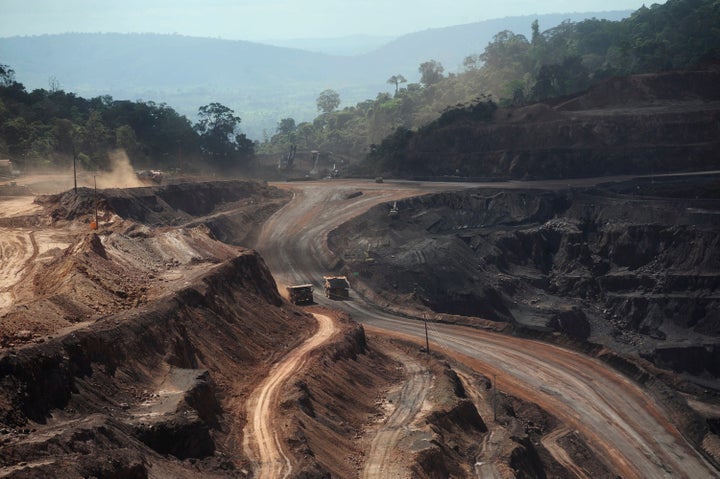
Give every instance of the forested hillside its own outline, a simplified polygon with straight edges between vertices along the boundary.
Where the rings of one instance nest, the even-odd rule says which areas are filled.
[[[419,65],[420,83],[412,83],[400,74],[391,76],[387,81],[396,88],[393,94],[380,93],[377,97],[337,111],[323,113],[311,123],[300,123],[294,131],[282,131],[263,147],[264,151],[282,151],[292,141],[302,148],[312,148],[338,153],[371,152],[370,171],[379,165],[389,165],[396,154],[418,130],[436,119],[452,104],[460,111],[446,113],[439,124],[446,125],[451,117],[467,118],[466,114],[489,102],[497,106],[521,106],[582,91],[609,78],[634,74],[687,68],[720,57],[720,0],[669,0],[666,4],[643,7],[624,20],[612,21],[593,19],[580,22],[567,22],[542,32],[538,22],[532,22],[530,37],[510,31],[499,32],[483,51],[465,56],[463,73],[447,75],[441,62],[429,61]],[[397,130],[395,134],[383,143],[382,138]]]
[[[20,170],[72,168],[73,162],[80,168],[87,171],[108,170],[114,149],[126,153],[135,167],[190,171],[208,170],[217,171],[236,171],[246,165],[254,153],[254,144],[238,131],[239,118],[227,107],[218,103],[202,106],[198,112],[198,121],[194,124],[167,105],[150,102],[117,101],[108,96],[85,99],[58,89],[39,89],[28,92],[22,84],[16,81],[13,69],[6,65],[0,65],[0,155],[11,158]]]

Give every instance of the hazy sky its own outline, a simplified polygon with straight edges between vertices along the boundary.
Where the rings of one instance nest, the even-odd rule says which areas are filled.
[[[532,14],[580,12],[637,9],[643,4],[643,0],[425,0],[123,0],[0,0],[0,37],[72,32],[129,32],[176,33],[185,35],[256,41],[272,39],[333,37],[358,34],[394,36],[426,29],[468,23],[501,17]]]

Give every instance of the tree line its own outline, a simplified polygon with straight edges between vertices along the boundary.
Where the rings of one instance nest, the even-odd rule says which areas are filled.
[[[38,89],[28,92],[23,85],[15,80],[11,66],[0,64],[0,155],[10,158],[21,169],[69,168],[74,160],[78,166],[89,171],[108,169],[110,165],[110,151],[124,149],[135,167],[190,171],[204,169],[221,172],[231,172],[243,168],[255,154],[255,144],[239,131],[241,120],[231,109],[219,103],[211,103],[198,109],[198,120],[195,124],[165,104],[158,104],[151,101],[119,101],[107,96],[85,99],[64,91],[52,80],[49,89]]]

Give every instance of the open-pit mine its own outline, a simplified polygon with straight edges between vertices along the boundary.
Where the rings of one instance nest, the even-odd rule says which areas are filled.
[[[271,478],[294,477],[383,478],[709,478],[720,476],[720,177],[710,174],[477,184],[342,180],[289,182],[169,180],[162,185],[120,189],[56,186],[46,177],[27,177],[0,186],[0,478]],[[346,276],[350,297],[330,300],[323,292],[324,276]],[[312,304],[294,305],[286,293],[291,285],[311,286]]]

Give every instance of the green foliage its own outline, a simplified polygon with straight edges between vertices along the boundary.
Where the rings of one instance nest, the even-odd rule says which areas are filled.
[[[277,133],[289,136],[295,132],[297,128],[294,118],[285,118],[280,120],[277,127]]]
[[[419,66],[418,70],[421,75],[420,83],[426,86],[428,86],[439,83],[444,78],[443,76],[444,68],[441,63],[434,60],[430,60],[423,63]]]
[[[0,85],[4,86],[8,86],[14,82],[14,78],[15,71],[8,66],[0,63]]]
[[[81,158],[81,166],[89,170],[106,169],[110,167],[109,152],[118,148],[124,149],[135,166],[163,169],[197,168],[203,160],[217,168],[234,167],[251,157],[254,151],[254,144],[236,131],[240,120],[229,109],[217,103],[204,107],[198,132],[189,120],[166,105],[149,102],[116,101],[107,95],[87,100],[61,90],[50,91],[39,89],[28,93],[22,84],[9,80],[0,82],[0,155],[12,158],[21,168],[38,167],[70,167],[73,157]],[[13,71],[2,64],[0,71],[7,75]],[[231,152],[232,160],[217,162],[219,157],[226,159]]]
[[[241,121],[240,117],[236,116],[231,109],[217,102],[214,102],[199,108],[198,115],[199,120],[194,127],[200,137],[200,149],[210,165],[221,170],[231,170],[236,169],[251,158],[254,153],[252,143],[245,135],[238,133],[238,127]]]
[[[445,110],[437,120],[421,128],[421,131],[427,131],[464,121],[474,122],[483,121],[490,121],[494,113],[497,109],[497,105],[492,100],[487,97],[479,97],[474,102],[467,104],[459,104]]]
[[[367,157],[367,164],[378,174],[396,173],[403,170],[407,161],[406,154],[407,147],[414,134],[413,132],[403,127],[398,127],[394,133],[383,139],[380,145],[371,145],[370,152]]]
[[[395,94],[397,95],[399,88],[399,84],[401,83],[405,83],[407,82],[406,78],[403,75],[399,74],[398,75],[394,75],[390,77],[387,81],[387,83],[392,84],[395,86]]]
[[[417,89],[400,90],[396,96],[400,103],[376,102],[373,119],[377,120],[378,112],[397,112],[396,123],[416,128],[420,125],[419,134],[426,134],[436,129],[491,119],[497,106],[489,97],[497,98],[502,106],[518,106],[529,102],[566,95],[586,89],[594,83],[613,75],[625,75],[691,67],[702,61],[720,58],[720,0],[668,0],[667,4],[641,8],[629,18],[618,22],[592,19],[577,23],[567,21],[543,33],[536,21],[531,26],[531,40],[509,31],[499,32],[481,54],[468,55],[463,62],[463,73],[445,78],[432,77],[433,66],[431,61],[421,65],[420,72],[428,74]],[[382,171],[405,172],[422,170],[422,165],[410,165],[404,146],[408,137],[397,131],[368,155],[367,164]],[[447,108],[437,117],[437,108],[443,104],[456,106]],[[480,97],[479,101],[467,102],[472,97]],[[442,164],[433,170],[443,171]]]
[[[325,114],[330,113],[336,109],[340,104],[340,98],[339,94],[335,90],[328,89],[321,92],[316,100],[317,110]]]

